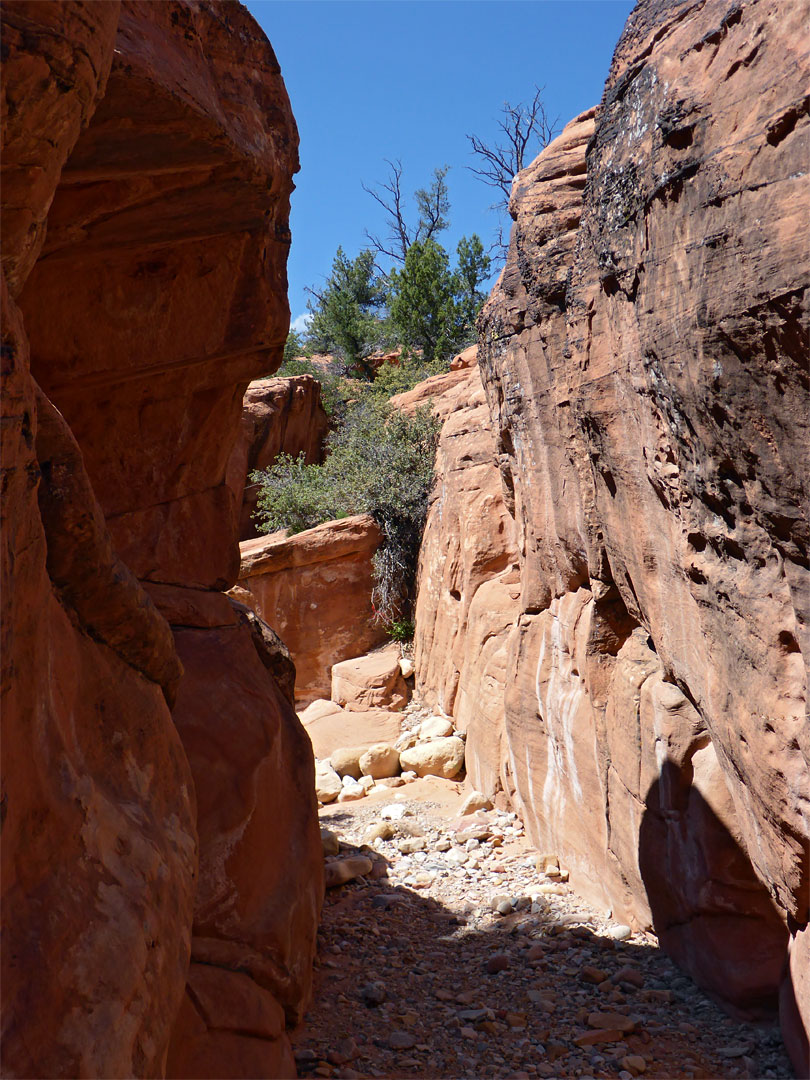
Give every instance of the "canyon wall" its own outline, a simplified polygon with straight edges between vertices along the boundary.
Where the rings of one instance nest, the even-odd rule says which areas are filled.
[[[4,1073],[17,1076],[218,1075],[280,1076],[294,1069],[284,1027],[297,1021],[307,998],[322,883],[312,753],[291,705],[289,659],[262,623],[222,594],[238,577],[238,504],[227,482],[226,465],[239,432],[243,393],[250,379],[278,367],[288,326],[286,279],[289,199],[297,158],[297,133],[276,59],[262,32],[240,5],[214,2],[12,2],[3,4],[3,269],[10,288],[3,305],[3,993]]]
[[[499,471],[505,505],[514,516],[521,581],[506,640],[502,708],[494,718],[468,674],[447,694],[449,666],[440,655],[419,676],[449,708],[469,699],[490,742],[467,736],[473,755],[488,759],[475,778],[512,796],[537,847],[561,855],[576,889],[638,926],[654,925],[664,948],[711,993],[744,1016],[769,1015],[780,995],[784,1036],[799,1070],[805,1068],[807,1016],[810,801],[810,732],[807,725],[809,384],[807,335],[808,69],[802,4],[648,1],[635,9],[619,42],[600,108],[581,114],[515,181],[510,208],[515,221],[506,265],[481,318],[480,364],[496,439],[491,469]],[[436,508],[462,496],[466,480],[444,468],[422,555],[418,655],[425,655],[462,576],[454,567],[457,523],[451,514],[444,535]],[[462,528],[466,560],[490,545],[492,529],[472,522]],[[443,571],[437,570],[443,545],[451,552]]]
[[[298,707],[305,707],[318,698],[330,698],[332,664],[360,656],[389,639],[382,625],[375,621],[371,598],[373,583],[373,556],[381,542],[381,531],[371,515],[362,514],[324,523],[289,537],[282,531],[242,542],[240,579],[234,594],[276,629],[288,647],[296,668],[295,696]]]
[[[265,378],[252,382],[245,393],[239,438],[231,454],[228,465],[229,481],[238,505],[241,500],[239,540],[253,539],[260,535],[253,518],[258,502],[258,487],[250,478],[252,472],[266,470],[282,453],[298,459],[302,453],[307,464],[318,464],[324,460],[326,438],[329,432],[329,419],[321,402],[320,383],[309,374],[283,378]]]

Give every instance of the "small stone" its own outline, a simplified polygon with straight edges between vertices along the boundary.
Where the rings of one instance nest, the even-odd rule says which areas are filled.
[[[377,981],[368,983],[362,987],[360,994],[363,1000],[368,1006],[373,1007],[380,1005],[386,1000],[387,996],[386,988],[382,982]]]
[[[629,966],[625,966],[618,971],[613,977],[613,981],[617,983],[626,983],[641,989],[644,985],[645,981],[643,974],[637,969]]]
[[[619,941],[627,940],[632,934],[632,929],[628,926],[623,924],[619,924],[608,928],[608,936],[614,940]]]
[[[417,1040],[415,1036],[408,1032],[400,1030],[395,1030],[390,1033],[388,1037],[388,1044],[391,1049],[398,1050],[405,1050],[412,1049],[416,1044]]]
[[[340,1040],[336,1046],[327,1053],[327,1061],[331,1064],[339,1066],[347,1063],[357,1057],[359,1052],[357,1045],[351,1037]]]
[[[415,671],[415,667],[413,661],[405,656],[399,659],[399,665],[402,676],[406,679],[414,675]]]
[[[591,966],[585,966],[580,971],[579,976],[582,981],[588,983],[598,985],[604,982],[608,979],[608,973],[601,969]]]
[[[452,722],[449,718],[441,716],[434,716],[420,723],[418,730],[418,736],[421,741],[437,738],[447,737],[453,735],[453,726]]]
[[[467,795],[458,811],[458,816],[465,816],[476,812],[480,810],[488,810],[492,809],[492,803],[490,799],[480,791],[474,790]]]
[[[393,827],[387,822],[379,822],[370,826],[363,832],[363,842],[369,844],[377,840],[387,841],[392,839],[395,835]]]
[[[412,854],[426,849],[427,845],[426,840],[422,837],[407,837],[397,842],[397,848],[403,854]]]
[[[594,1045],[604,1043],[620,1042],[623,1037],[623,1032],[617,1029],[598,1029],[588,1032],[586,1032],[574,1038],[574,1042],[580,1046]]]
[[[544,959],[546,954],[545,948],[540,944],[533,944],[528,950],[526,954],[526,959],[531,962]]]
[[[339,854],[340,846],[338,836],[328,828],[322,827],[320,832],[323,854],[326,856],[334,856]]]
[[[355,747],[341,747],[333,751],[330,757],[331,766],[341,777],[348,776],[356,780],[360,779],[361,772],[359,764],[360,757],[366,750],[365,745]]]
[[[350,780],[348,784],[344,784],[343,788],[337,798],[337,803],[342,803],[359,800],[365,798],[367,793],[366,790],[360,783]]]
[[[635,1028],[635,1024],[629,1017],[617,1012],[595,1012],[587,1014],[587,1022],[590,1027],[597,1029],[606,1029],[617,1030],[624,1033],[631,1033]]]
[[[486,968],[487,973],[494,974],[506,970],[510,967],[510,961],[508,956],[503,953],[496,953],[487,961]]]
[[[507,1012],[503,1019],[510,1028],[515,1029],[525,1028],[527,1025],[527,1018],[525,1014],[521,1013]]]
[[[346,883],[356,878],[370,873],[373,865],[371,860],[365,856],[352,856],[329,862],[325,865],[325,888],[332,888]]]
[[[407,809],[405,805],[400,803],[395,803],[383,807],[380,812],[380,817],[384,820],[390,820],[395,821],[400,820],[407,814]]]
[[[630,1055],[621,1059],[620,1065],[634,1076],[642,1074],[646,1071],[647,1063],[644,1057],[637,1055]]]
[[[496,908],[497,913],[503,916],[510,914],[513,910],[513,904],[510,899],[506,899],[499,902]]]
[[[460,1030],[460,1034],[462,1038],[473,1040],[477,1039],[477,1033],[474,1028],[467,1026],[463,1026]]]

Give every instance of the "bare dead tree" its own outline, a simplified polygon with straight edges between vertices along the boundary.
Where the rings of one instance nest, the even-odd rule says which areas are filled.
[[[382,238],[367,231],[365,235],[377,252],[403,264],[408,250],[413,243],[426,241],[448,226],[449,202],[448,188],[445,179],[448,170],[447,166],[435,169],[430,187],[418,189],[414,194],[417,211],[416,225],[409,226],[406,219],[405,199],[402,189],[402,161],[393,162],[386,159],[389,169],[389,177],[375,188],[362,184],[363,189],[384,209],[388,226],[388,234]]]
[[[529,153],[533,156],[548,144],[556,133],[560,118],[550,120],[542,100],[545,87],[535,87],[535,94],[531,102],[512,105],[508,101],[504,103],[498,125],[501,135],[493,142],[488,142],[476,135],[466,134],[479,164],[466,167],[484,183],[500,191],[501,197],[491,208],[506,212],[514,177],[526,164]]]

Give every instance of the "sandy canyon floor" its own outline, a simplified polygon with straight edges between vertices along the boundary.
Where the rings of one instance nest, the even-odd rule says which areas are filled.
[[[514,815],[496,809],[459,819],[458,810],[466,793],[458,783],[428,777],[400,788],[375,790],[362,801],[328,805],[321,810],[322,825],[338,835],[341,856],[363,853],[373,860],[373,872],[327,893],[319,939],[315,1001],[295,1039],[296,1058],[301,1076],[463,1078],[495,1077],[692,1078],[781,1078],[793,1075],[776,1027],[743,1025],[729,1018],[672,964],[651,934],[635,933],[590,908],[563,882],[550,880],[536,870],[536,857]]]

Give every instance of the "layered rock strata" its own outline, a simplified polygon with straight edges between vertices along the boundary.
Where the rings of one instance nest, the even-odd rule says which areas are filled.
[[[518,610],[519,582],[513,520],[505,506],[497,466],[495,437],[475,355],[471,356],[473,366],[458,364],[451,372],[427,380],[391,401],[405,413],[428,403],[443,422],[437,447],[436,476],[420,551],[416,609],[415,665],[417,694],[426,704],[439,706],[467,736],[466,769],[474,785],[494,793],[501,788],[501,774],[506,762],[503,735],[503,705],[506,671],[506,642]]]
[[[267,629],[221,594],[238,573],[237,516],[225,475],[249,379],[278,365],[287,329],[286,279],[287,219],[298,137],[276,60],[260,29],[239,5],[205,2],[12,2],[3,5],[3,268],[12,290],[3,303],[3,979],[4,1071],[17,1076],[152,1076],[169,1075],[289,1076],[292,1063],[284,1025],[296,1022],[307,995],[322,881],[311,750],[289,701],[289,665]]]
[[[507,264],[482,317],[481,366],[496,432],[506,503],[514,508],[521,568],[520,610],[510,637],[504,715],[509,764],[506,777],[537,845],[564,854],[576,885],[637,924],[653,923],[665,948],[711,992],[748,1016],[771,1008],[781,979],[786,1037],[800,1069],[803,1055],[798,988],[804,983],[809,892],[810,732],[807,725],[808,445],[807,251],[808,71],[801,4],[649,3],[634,10],[617,48],[600,110],[578,117],[514,183],[511,207],[515,221]]]
[[[381,533],[372,516],[365,514],[328,522],[290,537],[282,532],[242,542],[240,579],[234,595],[251,607],[281,635],[296,666],[296,702],[300,708],[330,695],[332,664],[360,656],[388,639],[384,629],[375,619],[371,601],[373,582],[372,558],[381,542]]]
[[[267,469],[282,453],[298,459],[301,454],[308,465],[321,463],[324,457],[325,441],[329,431],[329,419],[321,403],[320,383],[310,375],[305,374],[286,378],[268,378],[256,380],[249,385],[244,397],[240,435],[228,464],[228,474],[237,504],[241,501],[239,532],[240,541],[259,536],[253,516],[258,504],[258,486],[250,479],[252,472]]]

